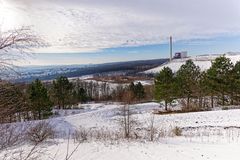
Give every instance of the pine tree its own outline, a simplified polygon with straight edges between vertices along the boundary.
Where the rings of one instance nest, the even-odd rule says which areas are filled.
[[[199,108],[206,107],[205,99],[208,98],[205,96],[210,96],[211,98],[211,105],[213,108],[213,94],[214,96],[212,88],[210,86],[210,82],[208,78],[207,73],[208,72],[204,71],[200,74],[199,85]]]
[[[69,103],[74,104],[78,104],[79,102],[82,103],[87,101],[88,99],[87,92],[83,87],[83,86],[78,79],[75,84],[74,82],[74,88],[73,86],[72,91],[73,89],[71,97],[71,102]]]
[[[134,82],[131,82],[129,86],[130,91],[132,91],[135,95],[135,86]]]
[[[185,64],[181,66],[177,73],[177,84],[178,88],[177,89],[179,93],[178,93],[181,98],[187,98],[187,107],[189,108],[191,98],[197,97],[199,90],[199,84],[200,72],[200,68],[194,64],[192,60],[187,60]]]
[[[236,100],[236,103],[239,104],[240,96],[240,61],[239,61],[234,65],[231,76],[230,90],[233,92],[231,93],[235,95],[231,97],[233,98],[232,99],[231,104],[233,104],[233,100]]]
[[[50,116],[52,113],[52,103],[49,98],[47,89],[44,86],[41,82],[41,81],[37,79],[30,85],[29,92],[29,98],[31,102],[32,108],[36,119],[36,114],[38,118],[39,119],[46,118]]]
[[[144,86],[140,83],[142,82],[139,82],[135,85],[132,81],[129,86],[129,90],[133,93],[133,98],[139,100],[143,99],[145,96],[145,91]]]
[[[229,91],[230,86],[228,86],[232,83],[230,81],[231,73],[233,68],[233,64],[231,63],[230,59],[225,57],[226,56],[223,56],[216,58],[214,62],[212,62],[212,64],[211,68],[207,71],[208,73],[208,80],[209,78],[211,88],[219,95],[221,96],[222,105],[225,105],[225,96]]]
[[[88,98],[87,99],[87,94],[85,90],[82,88],[81,87],[78,91],[78,97],[81,103],[82,102],[86,102]]]
[[[72,94],[72,90],[73,86],[72,83],[70,83],[67,77],[62,76],[53,81],[53,88],[54,96],[57,101],[57,103],[59,107],[59,108],[63,108],[64,109],[69,100],[72,95],[70,94]]]
[[[165,100],[165,110],[167,110],[167,106],[169,102],[170,104],[174,98],[174,89],[175,85],[174,80],[174,75],[172,71],[169,67],[164,67],[157,75],[155,79],[155,99],[159,101]]]
[[[145,96],[145,91],[143,85],[142,86],[141,82],[138,82],[136,86],[135,84],[135,95],[138,100],[140,100],[144,98]]]

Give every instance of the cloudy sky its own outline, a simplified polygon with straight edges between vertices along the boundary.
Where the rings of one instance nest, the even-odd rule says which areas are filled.
[[[25,25],[32,26],[33,30],[47,41],[51,46],[37,50],[35,57],[25,64],[39,64],[43,65],[54,64],[100,63],[104,62],[160,58],[168,56],[168,47],[167,42],[170,35],[174,36],[174,51],[187,50],[190,55],[213,53],[220,53],[230,51],[240,51],[240,0],[0,0],[0,26],[3,31]]]

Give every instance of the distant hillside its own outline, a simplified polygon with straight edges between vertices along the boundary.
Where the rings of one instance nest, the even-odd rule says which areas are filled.
[[[222,54],[218,54],[206,55],[202,55],[191,57],[180,59],[174,59],[170,62],[167,62],[159,66],[146,71],[143,73],[150,74],[154,74],[160,71],[165,67],[168,67],[172,69],[174,73],[175,72],[178,71],[182,64],[183,65],[187,60],[191,59],[195,64],[196,65],[200,67],[201,71],[203,71],[209,69],[211,66],[212,61],[216,59],[218,57],[224,55],[228,58],[232,59],[231,60],[234,64],[238,61],[240,61],[240,53],[236,53],[228,52],[230,53]]]
[[[157,67],[158,66],[168,61],[168,59],[156,59],[152,60],[145,60],[133,61],[123,62],[107,63],[103,64],[87,65],[78,65],[56,66],[52,66],[44,67],[46,66],[30,67],[25,67],[25,68],[21,70],[21,76],[11,81],[18,82],[30,82],[36,79],[37,78],[41,80],[50,80],[54,79],[59,76],[66,76],[70,78],[73,77],[78,77],[87,75],[102,74],[107,74],[105,73],[112,74],[118,73],[125,74],[137,74],[138,72],[142,72],[151,68]]]

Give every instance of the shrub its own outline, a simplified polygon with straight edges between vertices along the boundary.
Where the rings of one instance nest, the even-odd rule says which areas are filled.
[[[0,150],[5,149],[8,147],[14,146],[19,144],[24,141],[25,128],[23,125],[4,124],[3,124],[1,125],[0,126]]]
[[[81,127],[73,133],[73,137],[75,141],[80,142],[82,142],[87,141],[88,137],[88,135],[89,131],[88,131],[82,127]]]
[[[42,121],[38,123],[29,128],[28,132],[27,133],[27,138],[32,142],[35,144],[38,144],[44,141],[45,141],[50,138],[53,138],[55,134],[54,131],[53,127],[47,122],[43,121]]]
[[[174,127],[172,131],[175,136],[181,136],[182,134],[182,129],[181,128],[176,126],[175,129]]]
[[[222,110],[229,110],[229,108],[227,107],[223,107]]]

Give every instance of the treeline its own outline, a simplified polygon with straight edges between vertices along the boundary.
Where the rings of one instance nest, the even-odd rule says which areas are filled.
[[[199,66],[197,66],[190,60],[186,61],[186,63],[180,67],[180,68],[175,74],[171,69],[167,67],[160,71],[155,78],[155,99],[159,101],[165,101],[165,107],[166,111],[169,103],[176,99],[180,99],[183,105],[187,110],[202,109],[211,107],[215,107],[217,105],[225,106],[228,105],[240,105],[240,62],[238,62],[234,65],[229,58],[224,57],[226,56],[222,56],[215,59],[212,63],[211,67],[206,71],[201,72]]]
[[[30,84],[12,84],[8,82],[4,81],[0,81],[0,123],[24,121],[33,120],[43,119],[47,118],[53,114],[52,110],[55,107],[59,109],[70,109],[74,107],[80,103],[85,103],[89,101],[114,101],[123,102],[128,92],[131,92],[131,101],[141,101],[145,99],[152,100],[153,96],[152,94],[146,94],[146,92],[152,92],[152,86],[144,87],[140,82],[136,84],[132,83],[130,85],[124,84],[112,84],[105,82],[89,81],[77,79],[78,80],[71,81],[66,77],[61,76],[52,82],[43,82],[37,79]]]
[[[53,103],[49,95],[49,91],[47,89],[40,80],[36,80],[30,85],[26,85],[12,84],[8,82],[2,81],[0,81],[0,95],[1,93],[0,100],[0,123],[7,123],[24,121],[41,119],[48,118],[51,114],[52,116]]]

